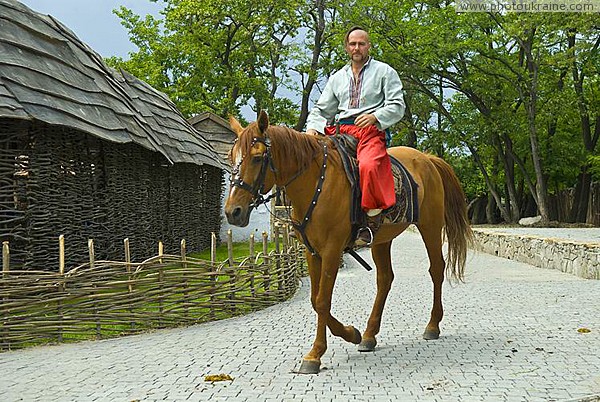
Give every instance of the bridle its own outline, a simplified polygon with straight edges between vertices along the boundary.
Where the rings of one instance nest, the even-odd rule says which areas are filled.
[[[278,192],[265,198],[262,194],[265,192],[264,183],[268,167],[272,172],[276,173],[270,151],[270,141],[268,137],[254,137],[249,147],[252,148],[255,144],[260,143],[264,145],[266,149],[263,153],[261,167],[259,174],[256,180],[251,184],[244,182],[241,177],[238,177],[241,165],[243,163],[244,157],[242,157],[232,171],[232,179],[230,179],[231,185],[249,192],[252,196],[252,201],[249,206],[253,208],[266,203],[272,198],[276,196]]]

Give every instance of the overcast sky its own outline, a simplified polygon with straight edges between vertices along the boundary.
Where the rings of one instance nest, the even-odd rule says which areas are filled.
[[[18,0],[35,11],[51,15],[60,21],[70,29],[83,41],[103,57],[117,56],[128,59],[128,52],[136,51],[137,47],[129,42],[127,30],[120,23],[120,19],[111,11],[122,6],[129,8],[136,14],[144,16],[148,14],[159,16],[159,12],[163,7],[164,3],[160,1],[154,2],[147,0]]]

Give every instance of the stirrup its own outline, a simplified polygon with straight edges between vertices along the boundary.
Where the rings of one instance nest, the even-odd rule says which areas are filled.
[[[354,245],[358,247],[370,247],[374,239],[374,234],[371,228],[367,226],[359,229],[357,235]],[[368,232],[369,240],[366,240],[363,236],[362,238],[361,234],[366,232],[367,234]]]

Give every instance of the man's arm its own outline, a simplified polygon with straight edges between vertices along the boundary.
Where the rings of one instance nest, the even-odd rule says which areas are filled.
[[[306,128],[307,126],[306,132],[309,134],[324,133],[325,128],[329,122],[333,121],[335,116],[338,111],[339,102],[333,90],[335,76],[331,76],[317,102],[312,109],[307,119]]]
[[[388,70],[384,78],[383,86],[384,96],[384,106],[373,113],[379,123],[381,129],[384,130],[401,120],[404,114],[405,108],[405,104],[402,90],[403,86],[397,72],[392,68],[388,66]]]

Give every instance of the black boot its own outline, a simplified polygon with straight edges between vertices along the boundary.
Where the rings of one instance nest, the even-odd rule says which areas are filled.
[[[363,227],[358,230],[357,238],[355,242],[355,246],[362,247],[367,247],[371,245],[375,236],[381,225],[383,220],[383,213],[381,213],[372,217],[368,215],[366,219],[367,226]]]

